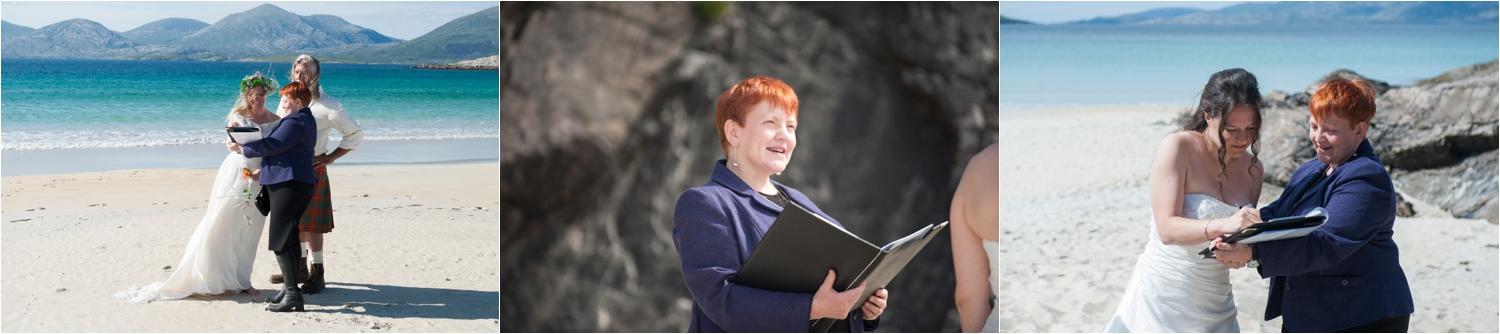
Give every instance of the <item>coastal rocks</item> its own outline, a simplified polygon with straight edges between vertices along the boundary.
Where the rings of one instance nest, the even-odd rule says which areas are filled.
[[[1497,84],[1496,61],[1459,68],[1411,86],[1398,87],[1370,79],[1377,92],[1377,113],[1368,137],[1384,164],[1389,168],[1398,188],[1415,198],[1437,205],[1457,217],[1496,220],[1495,152],[1500,145],[1497,141]],[[1315,157],[1307,138],[1307,101],[1298,99],[1297,94],[1274,91],[1267,94],[1261,143],[1261,158],[1266,168],[1266,182],[1284,186],[1296,167]],[[1323,78],[1337,76],[1364,78],[1351,71],[1339,70]]]
[[[1399,188],[1409,193],[1426,195],[1423,199],[1448,211],[1456,217],[1487,219],[1491,222],[1497,222],[1497,199],[1495,195],[1500,184],[1500,179],[1497,179],[1497,151],[1492,151],[1466,159],[1461,163],[1445,167],[1412,171],[1393,169],[1392,175]]]
[[[778,77],[795,88],[801,103],[795,160],[777,180],[800,190],[856,234],[878,245],[903,236],[920,226],[946,220],[949,200],[966,160],[998,136],[997,9],[993,4],[920,4],[852,7],[815,4],[736,3],[717,11],[705,4],[655,3],[647,5],[503,3],[502,8],[502,110],[502,247],[503,331],[681,331],[687,328],[693,302],[683,282],[672,234],[673,207],[682,190],[706,183],[714,161],[722,157],[712,119],[717,96],[734,83],[757,73]],[[953,310],[952,265],[947,237],[939,237],[914,259],[889,289],[903,303],[885,313],[882,331],[957,331],[946,315]]]

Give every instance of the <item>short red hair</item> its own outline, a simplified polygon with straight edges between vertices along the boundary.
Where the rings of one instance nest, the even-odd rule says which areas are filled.
[[[1368,122],[1373,118],[1376,111],[1375,92],[1367,81],[1356,79],[1334,78],[1322,83],[1310,99],[1309,106],[1310,112],[1313,118],[1320,121],[1330,114],[1349,121],[1351,126],[1363,122]]]
[[[752,76],[730,87],[717,99],[715,114],[715,126],[723,149],[727,154],[729,145],[725,129],[726,120],[732,120],[743,126],[745,122],[745,118],[751,108],[762,102],[770,102],[772,106],[782,108],[792,117],[797,117],[799,103],[796,95],[792,88],[781,80],[767,76]]]
[[[298,100],[303,104],[310,104],[311,93],[307,86],[303,83],[294,81],[282,87],[279,91],[283,98],[290,98]]]

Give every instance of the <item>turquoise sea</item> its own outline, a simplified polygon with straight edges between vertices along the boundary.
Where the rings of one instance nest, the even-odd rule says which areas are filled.
[[[257,71],[268,73],[283,84],[287,83],[289,63],[6,59],[0,63],[0,153],[4,153],[6,175],[128,168],[190,168],[218,166],[225,117],[237,96],[239,79]],[[322,85],[363,128],[366,140],[357,152],[339,162],[396,163],[490,159],[498,158],[498,71],[423,70],[397,65],[323,64]],[[83,160],[108,155],[110,160],[78,166],[50,160]],[[267,99],[267,109],[274,109],[280,97],[273,95]],[[335,130],[330,142],[340,140]]]
[[[1300,91],[1325,74],[1342,67],[1391,84],[1408,84],[1463,66],[1497,59],[1497,25],[1426,26],[1406,25],[1263,25],[1217,26],[1153,25],[1135,26],[1057,25],[1002,25],[1001,30],[1001,111],[1055,107],[1106,105],[1188,105],[1196,102],[1197,95],[1211,74],[1225,68],[1242,67],[1257,75],[1263,93],[1273,90]]]

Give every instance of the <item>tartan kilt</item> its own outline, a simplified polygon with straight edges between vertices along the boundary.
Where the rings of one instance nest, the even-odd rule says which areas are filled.
[[[298,230],[303,232],[326,233],[331,232],[334,227],[333,209],[331,199],[331,191],[327,174],[326,165],[315,168],[318,181],[314,188],[314,193],[298,225]]]

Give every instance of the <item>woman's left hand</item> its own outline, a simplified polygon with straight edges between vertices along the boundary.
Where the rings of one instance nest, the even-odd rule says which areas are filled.
[[[236,143],[231,142],[227,144],[229,152],[230,151],[236,153],[242,153],[241,147],[240,145]]]
[[[874,320],[880,317],[887,305],[888,297],[888,293],[887,289],[880,289],[873,294],[862,306],[863,315],[865,320]]]

